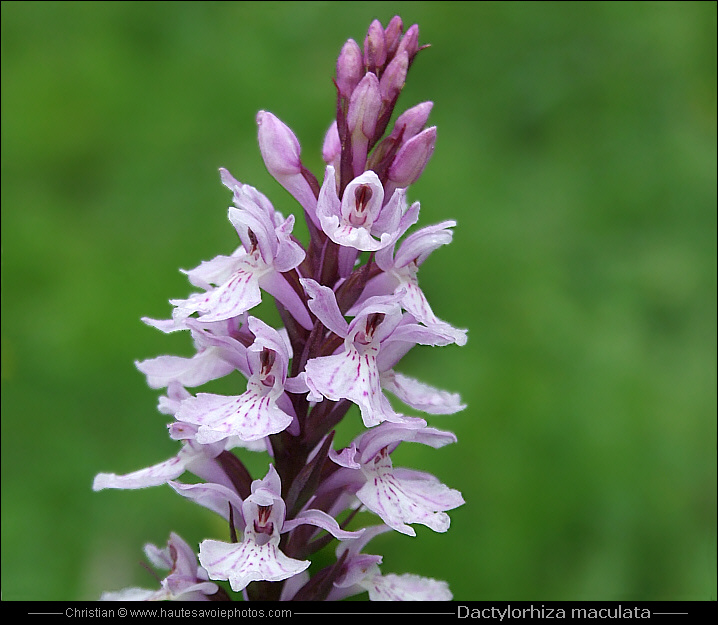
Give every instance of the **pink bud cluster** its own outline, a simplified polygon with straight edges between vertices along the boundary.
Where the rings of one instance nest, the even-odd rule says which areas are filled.
[[[404,33],[401,19],[396,15],[384,30],[377,20],[372,22],[365,39],[363,55],[357,43],[350,38],[343,47],[337,62],[335,81],[338,93],[336,126],[332,125],[325,141],[325,160],[341,167],[340,190],[354,177],[367,169],[375,171],[385,186],[389,183],[392,188],[407,187],[418,179],[432,154],[436,138],[436,127],[424,129],[432,104],[425,102],[410,109],[397,119],[391,134],[382,140],[411,66],[420,48],[418,42],[419,26],[413,25]],[[367,155],[376,146],[368,163]],[[328,153],[334,157],[328,160]]]

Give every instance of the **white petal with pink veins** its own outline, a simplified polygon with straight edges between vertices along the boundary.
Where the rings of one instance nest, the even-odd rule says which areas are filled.
[[[381,373],[381,381],[382,387],[395,395],[403,402],[412,408],[432,414],[452,414],[462,410],[467,406],[461,403],[460,397],[457,393],[452,393],[435,388],[392,370]]]
[[[202,393],[183,401],[176,415],[177,420],[200,425],[195,440],[202,444],[213,443],[231,436],[236,436],[245,441],[257,440],[266,436],[283,431],[292,423],[292,417],[277,407],[275,399],[270,395],[260,395],[251,389],[239,396],[226,396]]]
[[[362,355],[354,348],[340,354],[312,359],[307,362],[305,368],[308,381],[326,398],[336,401],[343,398],[349,399],[360,407],[363,422],[368,428],[387,420],[399,422],[403,420],[393,409],[382,392],[375,356],[367,353]]]
[[[450,601],[453,596],[446,582],[411,574],[390,574],[386,575],[377,575],[361,583],[369,592],[370,601]]]
[[[205,540],[200,544],[199,559],[200,563],[208,572],[210,579],[219,580],[229,580],[232,590],[240,593],[251,581],[280,581],[293,576],[307,569],[312,563],[308,560],[302,561],[290,558],[278,549],[279,538],[275,537],[262,546],[251,540],[235,544],[226,543],[214,540]]]
[[[443,511],[455,508],[464,503],[461,493],[441,483],[434,477],[427,474],[404,469],[395,471],[388,456],[381,454],[375,458],[375,462],[369,463],[361,468],[368,482],[356,493],[359,500],[374,513],[380,516],[385,523],[397,531],[412,536],[417,535],[408,523],[420,523],[437,532],[446,532],[450,524],[450,517]]]

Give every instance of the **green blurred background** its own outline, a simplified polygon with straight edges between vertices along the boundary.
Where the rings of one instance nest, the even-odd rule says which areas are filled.
[[[98,471],[129,472],[174,455],[156,399],[132,361],[162,354],[192,354],[188,335],[166,336],[140,323],[140,316],[169,317],[168,299],[187,297],[191,288],[179,270],[233,250],[238,240],[225,215],[231,197],[218,181],[219,166],[264,191],[283,213],[297,212],[291,197],[265,172],[256,144],[255,113],[269,109],[292,127],[302,143],[304,162],[321,177],[320,143],[334,113],[333,73],[336,56],[347,37],[362,41],[370,20],[402,15],[405,24],[419,23],[422,43],[433,44],[413,65],[399,109],[432,99],[439,140],[432,161],[409,197],[423,203],[419,226],[457,218],[454,241],[422,266],[421,283],[439,316],[470,331],[467,347],[416,348],[399,370],[442,388],[460,392],[469,407],[458,415],[429,418],[432,425],[457,432],[459,443],[442,449],[405,445],[396,452],[395,464],[431,471],[466,497],[446,535],[419,526],[417,539],[394,533],[377,538],[369,552],[384,554],[383,572],[409,572],[449,580],[456,600],[716,599],[716,3],[216,2],[2,2],[2,599],[95,599],[104,590],[154,583],[139,564],[145,541],[163,545],[173,530],[191,542],[227,534],[212,514],[164,488],[92,493],[91,482]],[[266,457],[249,461],[256,478],[265,475]]]

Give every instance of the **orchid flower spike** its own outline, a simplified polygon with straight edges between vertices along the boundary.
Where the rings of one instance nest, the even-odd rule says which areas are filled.
[[[98,473],[92,486],[95,491],[164,486],[218,518],[230,539],[211,530],[196,543],[188,543],[172,532],[166,547],[145,546],[145,553],[154,567],[170,571],[154,589],[132,588],[102,594],[101,600],[224,600],[236,597],[249,601],[335,601],[366,592],[371,601],[451,600],[448,582],[412,574],[382,573],[383,556],[362,551],[379,534],[392,533],[415,537],[417,524],[443,534],[451,527],[449,512],[465,503],[461,493],[427,472],[395,466],[397,447],[417,443],[435,449],[457,442],[457,436],[403,410],[434,416],[454,414],[466,408],[458,393],[440,389],[401,373],[401,360],[412,348],[466,344],[467,331],[438,318],[418,282],[421,266],[435,250],[452,242],[456,222],[450,219],[406,233],[419,221],[420,203],[407,199],[429,163],[436,145],[436,126],[426,127],[433,104],[429,100],[393,115],[420,46],[418,25],[406,28],[398,15],[385,25],[374,19],[364,36],[347,40],[339,53],[334,80],[337,116],[327,122],[321,153],[325,165],[322,182],[304,165],[298,136],[274,113],[260,110],[256,116],[259,151],[268,171],[289,194],[305,221],[308,238],[302,242],[294,213],[285,217],[262,192],[220,168],[220,180],[228,192],[227,216],[239,243],[185,272],[193,291],[185,299],[171,299],[171,319],[142,318],[146,324],[165,333],[188,332],[193,352],[180,356],[151,354],[135,363],[150,388],[159,390],[157,407],[178,450],[168,458],[125,474]],[[347,447],[335,442],[336,427],[346,416],[362,429]]]

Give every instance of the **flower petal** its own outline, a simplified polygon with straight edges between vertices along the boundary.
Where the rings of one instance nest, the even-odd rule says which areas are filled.
[[[169,480],[168,484],[180,495],[218,514],[228,521],[230,506],[236,511],[233,516],[235,525],[240,531],[244,531],[244,523],[241,514],[242,500],[234,490],[220,484],[212,483],[206,483],[188,484]]]
[[[200,265],[190,270],[179,270],[186,274],[190,283],[195,286],[207,290],[214,286],[220,285],[228,280],[235,271],[247,254],[242,246],[239,246],[231,256],[218,255],[213,259],[209,261],[202,261]]]
[[[364,581],[362,585],[368,589],[370,601],[450,601],[453,596],[446,582],[411,574],[390,574],[386,575],[378,575]]]
[[[137,471],[122,475],[106,473],[101,473],[96,476],[93,483],[93,490],[97,491],[109,488],[118,489],[137,489],[160,485],[178,477],[184,473],[190,457],[180,454],[160,463]]]
[[[342,353],[313,359],[307,362],[305,368],[307,379],[319,392],[327,398],[334,401],[345,398],[357,404],[360,408],[362,419],[366,427],[372,427],[386,420],[400,422],[404,419],[395,412],[382,392],[375,356],[368,353],[361,355],[353,348]]]
[[[200,544],[199,561],[209,574],[210,579],[219,580],[229,580],[232,590],[240,593],[251,581],[280,581],[291,577],[307,569],[311,564],[310,560],[300,561],[288,557],[277,548],[278,539],[259,545],[253,541],[231,544],[213,540],[205,540]]]
[[[356,531],[349,531],[341,529],[337,521],[331,516],[325,512],[317,509],[309,509],[300,513],[293,519],[284,522],[282,532],[289,531],[302,524],[310,524],[325,530],[333,536],[341,540],[358,538],[364,532],[364,528]]]
[[[403,280],[399,288],[402,286],[407,290],[402,300],[402,306],[418,320],[428,326],[438,334],[445,336],[453,342],[461,346],[465,345],[467,341],[466,330],[455,328],[446,322],[438,319],[432,310],[423,292],[419,287],[415,279],[411,280]]]
[[[205,293],[196,293],[185,300],[171,300],[176,307],[172,315],[177,323],[198,311],[203,322],[218,321],[238,316],[261,303],[261,292],[259,286],[259,278],[270,269],[265,266],[244,261],[228,281],[214,289]]]
[[[147,383],[152,388],[164,388],[174,381],[186,387],[196,387],[229,374],[235,369],[234,365],[222,359],[220,348],[211,347],[200,351],[195,356],[188,358],[173,356],[164,356],[135,362],[136,367],[147,376]]]
[[[281,410],[271,395],[260,395],[252,389],[239,396],[229,396],[201,393],[182,402],[176,416],[177,420],[200,425],[195,439],[198,443],[205,444],[216,442],[231,436],[237,436],[242,440],[251,441],[285,430],[292,423],[292,417]]]
[[[362,469],[368,481],[357,493],[357,497],[364,505],[380,517],[387,525],[404,534],[415,536],[415,531],[407,524],[412,523],[420,523],[437,532],[446,532],[450,524],[449,516],[443,511],[455,508],[464,503],[461,493],[441,483],[434,477],[427,474],[405,469],[393,470],[389,456],[377,456],[374,463],[365,465]]]
[[[335,295],[331,288],[321,285],[309,278],[301,278],[300,282],[309,296],[308,307],[326,327],[339,336],[343,338],[347,336],[349,326],[338,306]]]
[[[103,592],[99,600],[100,601],[147,601],[156,598],[160,599],[164,597],[165,593],[163,591],[159,591],[134,587],[130,587],[117,591]]]
[[[462,410],[467,406],[461,403],[459,394],[440,390],[420,382],[414,379],[389,369],[381,374],[381,381],[382,387],[397,396],[402,402],[415,409],[432,414],[452,414]]]

